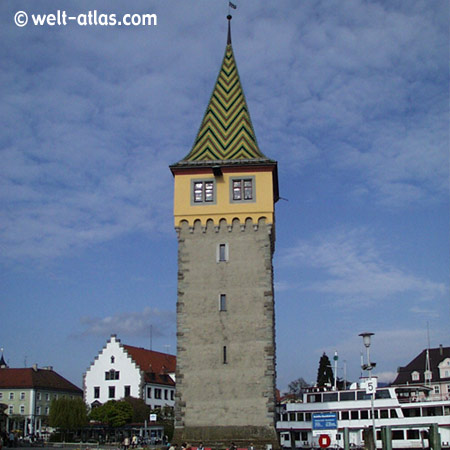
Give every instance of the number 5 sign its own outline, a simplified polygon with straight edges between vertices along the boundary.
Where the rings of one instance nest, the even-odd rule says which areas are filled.
[[[376,392],[377,386],[377,378],[369,378],[366,382],[366,393],[368,394],[372,394]]]

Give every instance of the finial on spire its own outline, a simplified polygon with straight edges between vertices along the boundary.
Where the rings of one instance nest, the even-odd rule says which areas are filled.
[[[228,22],[228,30],[227,45],[231,45],[231,21],[232,17],[229,13],[227,16]]]

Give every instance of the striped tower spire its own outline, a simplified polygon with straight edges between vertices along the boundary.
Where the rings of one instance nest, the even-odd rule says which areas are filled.
[[[237,160],[242,162],[247,161],[252,162],[268,160],[259,149],[251,121],[249,112],[240,80],[232,48],[230,27],[231,15],[228,15],[228,32],[226,49],[219,74],[202,122],[193,146],[188,155],[178,163],[205,163],[214,161],[221,162]]]

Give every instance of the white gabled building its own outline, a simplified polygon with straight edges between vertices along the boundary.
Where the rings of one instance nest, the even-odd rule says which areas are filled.
[[[115,334],[111,337],[84,374],[83,387],[85,401],[91,408],[105,403],[110,400],[118,400],[128,396],[142,398],[153,410],[166,406],[173,407],[175,395],[175,378],[176,356],[122,344]]]

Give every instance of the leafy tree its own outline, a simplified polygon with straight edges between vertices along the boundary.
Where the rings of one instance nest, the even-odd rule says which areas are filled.
[[[328,357],[325,352],[324,352],[320,359],[319,363],[319,367],[317,377],[317,387],[323,387],[327,385],[334,385],[334,377],[333,372],[330,361]]]
[[[111,400],[100,406],[93,409],[90,414],[90,420],[98,421],[113,428],[122,426],[132,421],[133,417],[133,409],[130,403],[122,400],[120,401]]]
[[[297,397],[301,397],[305,389],[309,387],[309,384],[301,377],[296,380],[292,381],[288,386],[289,392],[289,394],[293,394]]]
[[[62,431],[64,440],[67,432],[79,429],[87,424],[87,406],[81,398],[73,399],[63,397],[58,399],[53,400],[50,407],[49,418],[49,424],[53,427],[58,428]]]
[[[130,404],[133,410],[132,422],[139,423],[143,423],[146,419],[148,421],[151,410],[149,406],[145,402],[143,399],[132,397],[126,397],[122,400]]]

